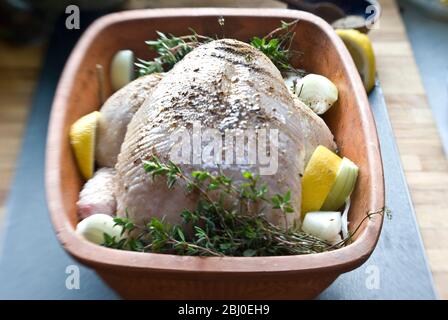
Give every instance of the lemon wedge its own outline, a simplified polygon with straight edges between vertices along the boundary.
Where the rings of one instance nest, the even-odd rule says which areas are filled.
[[[336,32],[344,42],[351,55],[360,74],[365,88],[367,92],[371,91],[375,85],[375,78],[376,66],[375,57],[372,45],[370,40],[368,36],[356,30],[352,29],[338,29]]]
[[[331,190],[336,181],[339,170],[342,160],[339,156],[323,146],[318,146],[312,155],[305,169],[302,179],[302,204],[301,208],[302,216],[308,212],[319,211],[323,205]]]
[[[69,135],[71,144],[78,164],[79,169],[82,175],[86,180],[91,178],[93,176],[94,168],[95,139],[97,125],[101,112],[95,111],[84,116],[79,119],[71,126]]]

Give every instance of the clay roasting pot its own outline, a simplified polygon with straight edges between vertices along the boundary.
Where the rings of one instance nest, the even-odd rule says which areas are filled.
[[[131,48],[139,58],[152,58],[144,41],[157,38],[156,30],[177,35],[188,34],[190,27],[200,34],[213,36],[217,35],[246,41],[254,36],[263,36],[279,26],[281,20],[288,21],[299,19],[292,48],[304,54],[296,56],[294,64],[308,72],[321,74],[332,80],[339,88],[339,102],[323,117],[334,134],[341,153],[356,163],[360,169],[360,175],[353,195],[349,217],[351,227],[358,225],[368,212],[376,211],[384,207],[384,182],[380,150],[374,121],[363,85],[354,63],[343,43],[328,24],[318,17],[308,13],[283,9],[205,9],[166,9],[129,11],[107,15],[94,22],[83,35],[73,51],[61,76],[53,103],[47,143],[46,164],[46,191],[51,218],[59,240],[67,252],[82,263],[92,268],[123,298],[176,299],[288,299],[313,298],[325,289],[341,274],[359,267],[371,254],[377,242],[382,224],[382,216],[377,215],[365,221],[352,244],[334,251],[311,255],[266,257],[194,257],[121,251],[92,244],[75,234],[75,227],[78,221],[76,203],[83,181],[79,174],[68,136],[69,128],[78,118],[100,108],[95,64],[103,64],[107,80],[111,59],[118,50]],[[223,29],[217,21],[221,15],[225,20]],[[111,94],[110,85],[106,82],[106,93]]]

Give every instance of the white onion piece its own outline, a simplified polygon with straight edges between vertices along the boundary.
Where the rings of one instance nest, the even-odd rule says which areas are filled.
[[[359,169],[354,163],[347,158],[344,157],[339,167],[336,180],[333,185],[325,201],[320,210],[325,211],[332,211],[339,210],[343,205],[354,189],[357,180]]]
[[[345,204],[345,208],[342,214],[341,223],[342,236],[344,240],[348,238],[349,234],[348,227],[348,214],[350,207],[351,204],[350,197],[348,197]]]
[[[295,92],[300,100],[312,109],[316,114],[320,115],[326,112],[338,99],[338,90],[336,86],[327,78],[323,76],[315,74],[308,74],[297,82]]]
[[[124,86],[130,82],[134,79],[134,53],[130,50],[119,50],[115,55],[112,60],[110,71],[111,73],[111,83],[113,90],[117,90]]]
[[[80,235],[89,241],[98,244],[104,244],[104,233],[108,234],[109,236],[113,237],[117,240],[121,239],[122,226],[116,226],[112,216],[105,214],[94,214],[79,222],[76,228],[76,233]]]
[[[330,243],[333,243],[341,231],[341,212],[326,212],[322,211],[320,212],[310,212],[306,214],[302,226],[302,230],[307,233]]]

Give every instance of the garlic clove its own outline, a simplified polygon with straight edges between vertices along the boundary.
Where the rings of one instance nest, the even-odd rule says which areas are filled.
[[[113,57],[110,69],[111,77],[111,83],[113,90],[117,90],[124,86],[130,82],[134,79],[134,55],[133,51],[129,50],[120,50]]]
[[[302,230],[307,233],[330,243],[335,242],[339,235],[342,227],[341,216],[341,212],[327,212],[321,211],[319,212],[310,212],[306,214],[302,226]]]
[[[76,233],[80,235],[89,241],[98,244],[104,244],[104,235],[105,233],[112,237],[115,237],[115,239],[121,239],[122,227],[120,226],[116,226],[113,217],[105,214],[95,214],[90,216],[79,222],[76,228]]]

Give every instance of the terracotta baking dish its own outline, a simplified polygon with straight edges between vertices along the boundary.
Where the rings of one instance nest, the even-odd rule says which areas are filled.
[[[46,190],[51,217],[58,237],[67,252],[83,263],[91,267],[117,292],[124,298],[219,299],[223,298],[244,299],[284,299],[313,298],[331,284],[340,274],[358,267],[371,255],[379,236],[382,224],[382,216],[376,216],[364,223],[354,242],[345,248],[326,253],[298,256],[262,257],[186,257],[170,255],[128,252],[110,249],[89,243],[75,234],[74,229],[78,221],[75,206],[82,183],[68,140],[69,127],[81,116],[99,108],[99,103],[95,65],[103,64],[107,76],[110,59],[116,51],[122,49],[132,49],[138,57],[149,58],[149,51],[143,41],[156,37],[156,30],[177,35],[187,34],[189,27],[201,34],[224,36],[243,40],[264,35],[278,26],[281,20],[300,19],[293,46],[304,54],[297,57],[295,63],[309,72],[325,75],[338,85],[340,93],[339,102],[324,117],[334,134],[341,152],[360,166],[360,176],[352,198],[352,204],[349,217],[353,228],[370,212],[384,208],[384,185],[382,163],[375,125],[363,85],[347,50],[328,24],[316,16],[303,12],[277,9],[171,9],[131,11],[111,14],[99,19],[86,31],[69,58],[59,83],[53,105],[48,137],[46,171]],[[225,18],[224,31],[217,22],[219,15]]]

